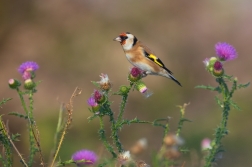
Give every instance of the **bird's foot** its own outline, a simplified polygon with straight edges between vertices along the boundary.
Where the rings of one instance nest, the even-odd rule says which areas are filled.
[[[142,72],[142,78],[146,77],[148,75],[146,71]]]

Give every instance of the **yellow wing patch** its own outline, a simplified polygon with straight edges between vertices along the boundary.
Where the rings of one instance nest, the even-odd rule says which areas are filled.
[[[161,67],[164,67],[164,65],[160,59],[153,54],[149,54],[148,57],[150,59]]]

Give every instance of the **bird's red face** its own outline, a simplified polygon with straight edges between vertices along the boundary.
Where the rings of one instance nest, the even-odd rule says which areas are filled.
[[[118,37],[114,38],[114,41],[117,41],[121,43],[121,45],[124,45],[125,44],[127,39],[128,39],[127,33],[121,33]]]

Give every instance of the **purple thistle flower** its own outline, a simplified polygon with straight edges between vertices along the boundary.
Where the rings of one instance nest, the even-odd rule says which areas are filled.
[[[138,77],[142,74],[142,70],[138,69],[140,68],[134,67],[133,67],[130,72],[130,74],[134,77]]]
[[[83,149],[83,150],[78,151],[73,154],[72,156],[72,160],[76,162],[77,165],[85,165],[94,164],[97,160],[98,159],[96,154],[92,151]],[[79,161],[85,161],[83,162],[77,162]]]
[[[94,97],[90,97],[87,101],[87,102],[91,107],[95,107],[99,104],[95,101],[95,98]]]
[[[221,62],[220,61],[216,61],[214,64],[214,69],[218,71],[222,70],[223,66]]]
[[[225,61],[232,60],[236,58],[237,58],[237,53],[234,47],[231,45],[227,43],[223,42],[224,43],[218,42],[215,46],[216,54],[217,54],[221,61]]]
[[[29,72],[27,71],[33,72],[31,71],[36,71],[39,67],[37,63],[32,61],[28,61],[26,62],[21,64],[19,68],[18,67],[18,72],[21,72],[19,73],[24,74],[24,72]]]
[[[23,79],[26,80],[31,78],[31,73],[29,71],[25,71],[22,76]]]

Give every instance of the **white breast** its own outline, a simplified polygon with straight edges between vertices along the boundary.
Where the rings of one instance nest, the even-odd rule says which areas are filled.
[[[141,62],[135,63],[137,62],[132,63],[134,62],[131,62],[131,59],[132,55],[131,54],[127,54],[126,52],[125,56],[126,54],[126,57],[131,64],[136,67],[144,71],[150,71],[148,72],[153,73],[152,70],[153,72],[153,68],[151,67],[147,64]]]

